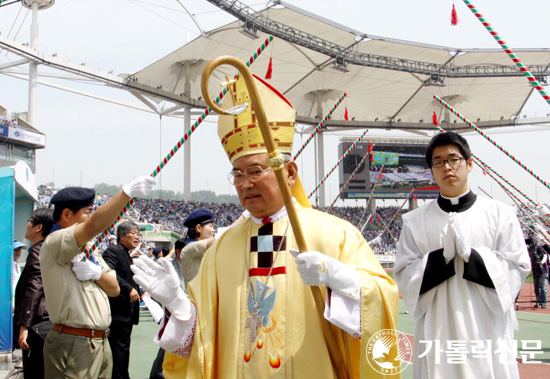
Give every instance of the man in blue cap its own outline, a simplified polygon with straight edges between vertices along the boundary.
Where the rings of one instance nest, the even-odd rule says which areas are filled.
[[[115,297],[121,292],[114,272],[100,256],[90,255],[88,259],[82,259],[84,248],[89,241],[110,226],[131,198],[147,195],[155,183],[153,177],[145,176],[136,179],[128,184],[106,204],[100,207],[92,215],[95,190],[86,188],[72,187],[62,189],[52,197],[51,202],[55,206],[54,211],[55,224],[50,235],[46,239],[42,247],[40,258],[47,307],[53,326],[44,343],[44,369],[46,378],[110,378],[112,373],[112,359],[110,346],[106,338],[111,320],[108,296]]]

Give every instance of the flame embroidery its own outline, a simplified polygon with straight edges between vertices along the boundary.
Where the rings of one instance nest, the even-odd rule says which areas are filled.
[[[245,362],[249,362],[251,358],[251,354],[247,349],[244,356],[244,358]]]
[[[257,342],[257,348],[260,349],[263,347],[263,339],[261,338],[259,338]]]
[[[278,355],[276,354],[275,356],[270,353],[269,355],[270,355],[269,361],[271,366],[274,368],[279,368],[281,364],[281,361]]]

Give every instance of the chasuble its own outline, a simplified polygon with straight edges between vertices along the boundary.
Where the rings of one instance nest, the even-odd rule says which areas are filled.
[[[322,330],[320,316],[315,307],[310,288],[304,284],[296,268],[295,260],[287,250],[297,247],[290,225],[284,237],[288,220],[286,216],[280,220],[260,226],[249,219],[227,231],[206,253],[197,277],[188,284],[189,296],[196,307],[196,323],[190,357],[185,359],[167,352],[164,364],[166,378],[331,378],[335,376]],[[357,228],[347,222],[322,212],[305,208],[295,204],[309,250],[322,252],[349,265],[361,273],[361,293],[358,299],[360,319],[355,337],[333,325],[343,356],[343,360],[354,378],[370,378],[383,377],[370,367],[366,358],[366,346],[370,336],[383,329],[395,329],[397,325],[398,293],[396,284],[384,271]],[[326,288],[321,288],[326,299],[335,298],[335,292],[327,294]],[[259,325],[256,329],[254,321],[259,318]]]

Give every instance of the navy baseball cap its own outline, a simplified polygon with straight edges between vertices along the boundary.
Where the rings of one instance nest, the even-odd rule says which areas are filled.
[[[204,209],[200,209],[190,213],[184,222],[184,226],[188,228],[192,228],[197,225],[206,223],[213,222],[214,217],[211,211]]]
[[[95,191],[94,189],[79,187],[68,187],[63,189],[58,192],[52,197],[50,202],[57,207],[75,209],[88,207],[93,205],[95,197]]]

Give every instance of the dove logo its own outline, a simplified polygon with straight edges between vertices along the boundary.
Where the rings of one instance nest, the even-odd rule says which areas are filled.
[[[412,348],[411,343],[405,334],[393,329],[386,329],[375,333],[369,340],[366,349],[366,357],[371,367],[376,371],[382,374],[389,375],[397,374],[403,371],[410,363],[412,355]]]

